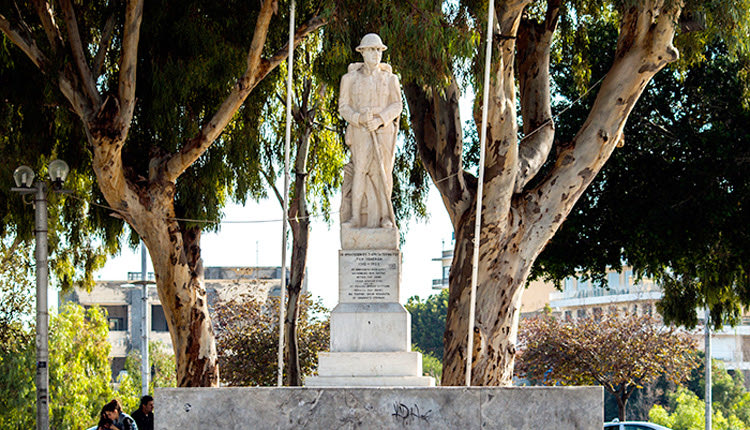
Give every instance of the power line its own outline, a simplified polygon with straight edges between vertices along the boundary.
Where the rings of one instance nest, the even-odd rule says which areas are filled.
[[[218,224],[251,224],[268,223],[283,222],[283,219],[250,220],[218,220],[197,219],[170,217],[164,217],[163,219],[170,221],[191,222],[195,223]],[[124,215],[123,212],[115,208],[105,205],[93,202],[71,193],[66,193],[66,195],[88,204],[115,212],[120,215]],[[296,217],[293,219],[311,219],[315,217],[309,215],[304,217]],[[338,211],[330,212],[331,215],[336,215]]]

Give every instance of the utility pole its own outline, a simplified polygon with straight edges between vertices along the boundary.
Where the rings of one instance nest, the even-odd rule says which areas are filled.
[[[148,395],[149,389],[150,370],[149,363],[148,338],[148,293],[147,250],[144,242],[141,240],[141,257],[142,263],[141,280],[142,292],[141,299],[142,303],[141,322],[141,368],[142,396]]]
[[[48,341],[48,246],[47,238],[48,226],[46,187],[42,181],[36,181],[35,188],[34,206],[35,210],[35,234],[36,248],[35,252],[36,266],[36,294],[37,298],[36,309],[36,347],[37,353],[36,378],[37,429],[49,430],[48,364],[49,360]]]
[[[712,430],[712,380],[711,357],[711,340],[710,317],[710,311],[708,306],[706,304],[705,311],[705,319],[704,317],[705,325],[705,430]]]

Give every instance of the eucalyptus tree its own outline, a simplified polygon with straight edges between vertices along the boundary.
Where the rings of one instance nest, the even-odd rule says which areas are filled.
[[[200,236],[205,225],[191,220],[220,220],[222,203],[229,197],[242,201],[249,195],[261,193],[258,171],[258,113],[268,94],[274,70],[286,57],[287,2],[272,0],[257,2],[235,1],[97,1],[85,2],[36,0],[22,4],[6,0],[0,2],[0,26],[5,54],[13,58],[7,67],[17,79],[38,82],[40,87],[18,95],[14,104],[30,111],[32,105],[64,123],[66,134],[53,142],[40,143],[46,153],[72,151],[88,161],[80,162],[83,177],[93,177],[108,209],[100,217],[111,215],[130,226],[133,236],[142,239],[150,251],[160,300],[163,304],[175,352],[178,386],[209,386],[219,384],[215,342],[201,276]],[[299,21],[294,38],[296,44],[325,23],[323,4],[306,0],[297,6]]]
[[[735,52],[745,50],[749,24],[747,1],[613,0],[499,0],[493,16],[491,76],[486,124],[480,124],[480,97],[475,98],[474,122],[487,133],[482,206],[475,326],[471,384],[478,385],[510,385],[516,348],[518,313],[525,284],[535,260],[618,145],[624,141],[623,130],[630,113],[649,82],[663,68],[680,57],[675,40],[687,58],[695,60],[701,46],[710,40],[722,40]],[[481,91],[483,84],[478,78],[483,60],[482,29],[486,27],[488,2],[467,0],[455,2],[414,1],[397,3],[339,1],[338,17],[328,25],[328,51],[350,53],[361,33],[378,32],[389,47],[391,65],[401,73],[414,135],[422,163],[441,194],[455,231],[456,242],[451,270],[444,358],[443,385],[456,385],[464,382],[477,185],[477,178],[464,164],[464,138],[459,110],[460,89]],[[568,141],[555,133],[556,123],[551,106],[556,90],[550,83],[549,63],[558,55],[570,55],[579,61],[569,71],[581,87],[596,92],[594,103]],[[611,22],[619,29],[616,41],[608,50],[614,53],[601,82],[590,81],[590,67],[603,59],[582,56],[590,38],[598,36],[588,30],[594,23]],[[540,172],[540,167],[550,158],[551,168]],[[700,34],[685,31],[704,27]]]

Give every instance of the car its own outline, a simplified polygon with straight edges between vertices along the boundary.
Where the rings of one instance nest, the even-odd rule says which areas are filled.
[[[611,422],[604,424],[604,430],[670,430],[669,428],[656,424],[647,422],[639,421],[627,421],[619,422],[618,420],[614,420]]]

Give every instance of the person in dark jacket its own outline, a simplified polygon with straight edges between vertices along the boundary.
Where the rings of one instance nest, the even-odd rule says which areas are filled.
[[[131,413],[132,418],[135,420],[139,430],[153,430],[154,426],[154,417],[153,413],[154,405],[153,397],[146,395],[141,398],[139,408]]]
[[[114,399],[102,407],[102,415],[104,415],[113,421],[116,428],[120,430],[138,430],[138,427],[132,417],[122,411],[121,405],[117,399]]]

